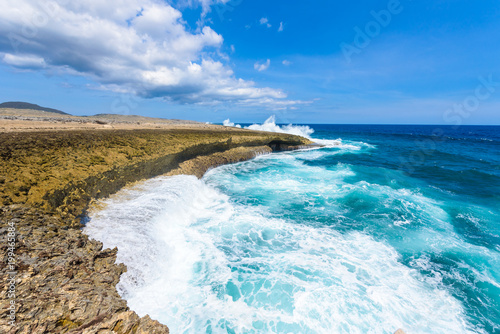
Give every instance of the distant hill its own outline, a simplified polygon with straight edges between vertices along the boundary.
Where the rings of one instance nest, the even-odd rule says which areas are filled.
[[[55,113],[65,115],[71,115],[65,112],[55,109],[42,107],[38,105],[24,102],[6,102],[0,104],[0,108],[22,109],[27,109],[36,110]]]

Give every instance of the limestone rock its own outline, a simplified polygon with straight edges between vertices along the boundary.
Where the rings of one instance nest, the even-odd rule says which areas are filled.
[[[0,272],[3,282],[7,281],[10,269],[8,265],[8,224],[15,225],[16,231],[15,256],[16,260],[15,295],[16,327],[8,326],[5,320],[10,313],[11,299],[8,294],[9,284],[2,285],[0,296],[0,333],[168,333],[168,328],[146,316],[141,318],[129,309],[116,290],[116,285],[126,268],[123,264],[115,264],[117,249],[102,249],[102,243],[90,239],[81,232],[80,218],[92,199],[108,196],[127,184],[173,171],[200,176],[211,167],[249,159],[260,153],[297,148],[312,143],[307,139],[291,135],[216,127],[199,127],[193,128],[110,130],[16,132],[0,133],[0,204],[0,244],[1,252]]]
[[[168,333],[167,327],[147,317],[141,318],[128,309],[125,301],[118,294],[115,287],[126,268],[123,264],[115,264],[117,249],[102,249],[102,243],[90,239],[78,229],[64,227],[59,220],[32,208],[20,206],[11,206],[0,209],[0,226],[7,226],[8,222],[14,222],[18,233],[15,253],[17,258],[16,293],[16,327],[7,326],[3,320],[0,332],[5,333],[95,333],[99,332],[118,333]],[[10,300],[7,293],[8,286],[4,284],[0,296],[0,319],[7,319]],[[3,227],[0,231],[0,242],[3,254],[7,254],[7,229]],[[6,282],[8,275],[7,261],[3,258],[1,270],[2,277]]]

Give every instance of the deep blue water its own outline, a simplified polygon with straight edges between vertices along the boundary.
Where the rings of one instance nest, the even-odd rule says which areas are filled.
[[[128,265],[129,271],[122,278],[119,288],[131,307],[142,315],[148,314],[170,326],[173,333],[391,333],[400,327],[410,333],[500,333],[500,127],[464,126],[457,128],[442,126],[360,125],[308,125],[314,133],[303,127],[280,127],[285,131],[304,134],[327,146],[317,149],[273,154],[211,170],[201,181],[189,176],[155,178],[106,200],[106,209],[92,214],[85,231],[109,247],[119,246],[118,259]]]
[[[418,232],[425,228],[426,223],[418,221],[428,214],[428,228],[440,230],[434,221],[439,219],[422,208],[415,210],[411,223],[395,234],[390,226],[366,224],[361,217],[368,212],[384,210],[378,206],[365,209],[363,196],[357,196],[352,201],[349,209],[351,217],[360,223],[354,224],[342,224],[341,229],[358,229],[394,247],[401,255],[401,263],[417,270],[423,275],[429,277],[439,276],[443,287],[464,304],[469,321],[490,333],[500,333],[500,268],[499,264],[500,240],[500,126],[464,126],[457,128],[451,126],[337,125],[315,125],[313,137],[324,138],[338,137],[346,140],[366,142],[376,146],[375,150],[362,154],[345,154],[328,156],[318,160],[304,163],[325,167],[337,164],[347,164],[360,172],[351,181],[356,182],[362,174],[368,182],[389,186],[394,189],[407,189],[432,200],[446,213],[446,220],[459,242],[456,248],[448,249],[436,245],[429,239],[423,240],[425,247],[421,249],[411,247],[412,239],[408,237],[408,232]],[[406,219],[405,213],[396,213],[396,216]]]

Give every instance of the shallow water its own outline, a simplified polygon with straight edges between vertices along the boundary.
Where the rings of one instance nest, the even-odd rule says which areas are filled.
[[[91,214],[84,231],[108,247],[119,246],[118,259],[129,267],[117,287],[132,309],[142,316],[146,314],[168,325],[173,333],[392,333],[399,327],[410,333],[500,333],[500,226],[499,222],[500,158],[500,127],[486,127],[372,126],[311,125],[307,127],[279,127],[282,131],[303,133],[328,146],[324,148],[266,155],[246,162],[214,168],[200,180],[190,176],[158,177],[121,192],[104,201],[105,209]],[[262,130],[277,131],[271,119]]]

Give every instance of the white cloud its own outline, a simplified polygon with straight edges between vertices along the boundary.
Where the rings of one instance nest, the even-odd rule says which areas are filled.
[[[35,69],[44,68],[46,65],[44,59],[36,56],[28,55],[20,55],[4,54],[3,61],[7,64],[17,67],[22,68],[30,68]]]
[[[99,88],[138,95],[146,98],[159,97],[182,103],[211,104],[225,102],[240,103],[244,101],[274,107],[277,102],[284,102],[286,95],[282,90],[271,88],[258,88],[254,82],[236,78],[232,70],[218,59],[224,38],[208,26],[200,27],[194,32],[187,27],[181,12],[166,3],[155,0],[117,0],[112,2],[92,0],[43,2],[35,0],[1,0],[0,5],[0,60],[14,67],[37,69],[51,73],[67,73],[84,76],[98,83]],[[210,4],[225,3],[228,0],[198,0],[205,10]],[[269,67],[270,60],[261,66],[263,71]]]
[[[282,61],[282,64],[286,66],[288,66],[292,64],[292,62],[285,59],[285,60]]]
[[[282,22],[280,22],[280,25],[278,29],[278,32],[282,32],[284,29],[284,23]]]
[[[265,63],[261,64],[258,62],[257,61],[254,65],[254,69],[258,70],[259,72],[267,70],[270,66],[271,61],[269,60],[271,59],[267,59],[267,61]]]
[[[269,22],[268,18],[262,17],[264,18],[261,18],[259,22],[260,22],[261,25],[265,25],[268,27],[266,28],[271,28],[272,26]]]

